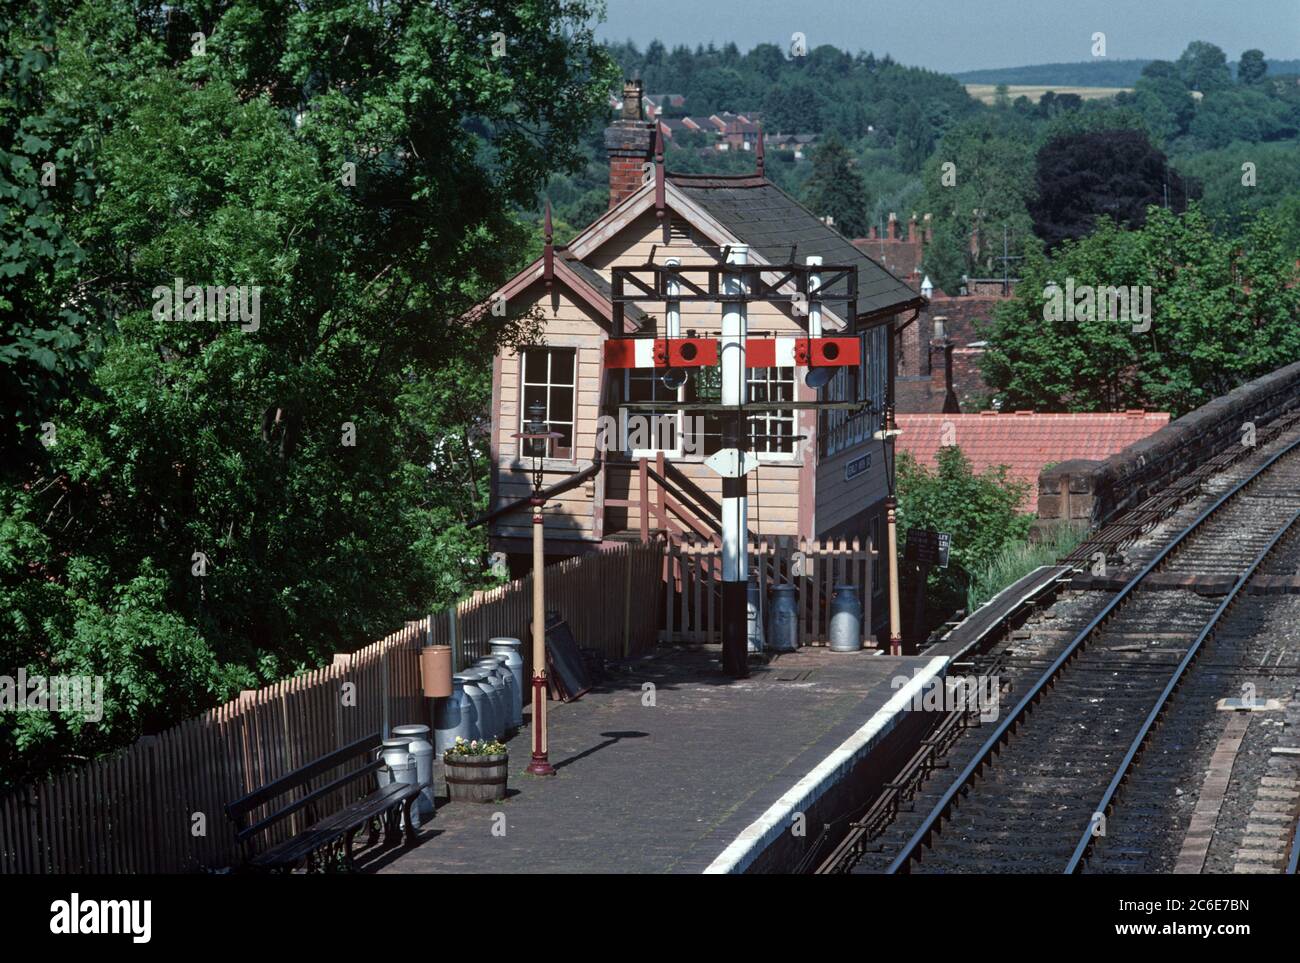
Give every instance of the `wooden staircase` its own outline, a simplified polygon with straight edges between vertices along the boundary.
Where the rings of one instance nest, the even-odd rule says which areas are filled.
[[[628,525],[626,529],[606,533],[605,539],[617,541],[647,541],[661,537],[678,546],[685,540],[705,541],[721,545],[721,505],[659,452],[653,459],[643,457],[629,462],[607,464],[606,471],[611,477],[623,471],[631,474],[628,498],[605,498],[605,508],[621,508],[627,511]]]

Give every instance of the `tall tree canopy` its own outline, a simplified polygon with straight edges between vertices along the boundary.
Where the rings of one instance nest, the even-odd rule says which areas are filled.
[[[1061,136],[1046,143],[1037,154],[1036,178],[1037,196],[1028,203],[1036,234],[1051,249],[1069,238],[1078,238],[1090,232],[1099,217],[1105,216],[1125,226],[1142,226],[1147,206],[1168,202],[1176,210],[1186,209],[1189,186],[1141,130],[1115,130],[1087,131]]]
[[[1144,228],[1126,231],[1104,216],[1088,237],[1064,243],[1052,256],[1031,256],[1025,261],[1015,298],[1000,305],[985,333],[990,344],[982,362],[986,379],[1001,396],[1005,407],[1060,411],[1166,410],[1180,416],[1248,380],[1300,358],[1300,298],[1294,250],[1288,248],[1271,213],[1255,214],[1237,236],[1216,236],[1196,203],[1184,214],[1151,207]],[[1128,313],[1106,310],[1108,288],[1138,289]],[[1140,316],[1141,288],[1150,288],[1150,316]],[[1076,310],[1064,311],[1064,291],[1075,293]]]
[[[5,13],[4,45],[0,126],[23,156],[6,171],[0,298],[24,310],[5,326],[16,370],[87,368],[76,390],[11,377],[5,389],[34,397],[14,423],[20,435],[35,435],[40,411],[54,430],[9,469],[0,504],[0,635],[5,665],[106,678],[106,718],[96,725],[43,713],[0,717],[0,766],[11,779],[53,764],[59,754],[92,752],[169,722],[234,691],[349,649],[458,594],[481,571],[482,543],[463,526],[484,504],[482,425],[491,353],[527,329],[528,319],[499,319],[473,308],[515,266],[526,239],[513,209],[531,205],[548,175],[575,163],[581,134],[617,78],[591,32],[588,0],[282,3],[277,0],[222,0],[168,5],[117,0],[67,0]],[[222,315],[211,291],[238,287],[251,314]],[[31,178],[48,156],[59,178],[47,187]],[[65,352],[73,361],[50,366],[40,347]]]
[[[1031,223],[1026,207],[1034,188],[1033,170],[1034,155],[1026,120],[1007,113],[968,120],[950,129],[924,167],[921,210],[933,213],[935,242],[926,252],[925,269],[944,291],[957,292],[962,274],[990,270],[994,257],[1002,254],[1004,230],[1012,256],[1019,253],[1025,241],[1031,238]],[[972,257],[969,253],[970,238],[977,227],[978,250]]]
[[[805,204],[819,217],[831,216],[835,229],[850,238],[863,236],[868,228],[866,190],[861,177],[854,168],[852,156],[838,136],[830,136],[813,153],[811,174],[805,188]]]

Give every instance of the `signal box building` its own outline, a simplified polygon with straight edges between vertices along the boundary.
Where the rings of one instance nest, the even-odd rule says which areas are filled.
[[[722,482],[703,461],[722,445],[716,413],[693,411],[691,406],[719,401],[718,368],[690,368],[684,385],[669,388],[655,368],[609,369],[603,363],[605,343],[614,333],[613,268],[677,259],[682,266],[721,264],[727,248],[747,244],[749,265],[779,264],[819,255],[825,264],[856,266],[858,287],[855,326],[829,302],[822,312],[822,334],[832,337],[855,327],[860,341],[860,365],[841,369],[817,391],[805,385],[805,370],[779,355],[776,366],[747,369],[749,400],[763,402],[869,399],[873,407],[860,412],[777,409],[749,417],[750,446],[759,465],[748,477],[748,526],[752,537],[858,538],[882,548],[893,458],[876,435],[892,392],[891,341],[925,304],[925,299],[763,176],[762,151],[754,174],[725,176],[666,173],[652,123],[642,119],[639,81],[625,85],[622,117],[606,130],[611,186],[610,208],[566,245],[552,247],[494,294],[513,316],[536,310],[543,319],[543,343],[494,358],[491,437],[492,499],[491,548],[508,556],[513,572],[526,571],[532,550],[529,512],[509,509],[532,493],[533,441],[517,439],[532,404],[542,404],[549,431],[561,436],[547,443],[543,464],[547,487],[583,472],[584,482],[547,501],[547,560],[590,552],[609,542],[647,537],[706,538],[715,533]],[[748,339],[806,337],[808,321],[788,304],[749,303]],[[665,337],[664,304],[624,304],[623,337]],[[723,317],[716,303],[681,303],[680,335],[718,338]],[[649,429],[620,407],[635,402],[677,403]],[[887,572],[874,572],[874,612],[882,614]]]

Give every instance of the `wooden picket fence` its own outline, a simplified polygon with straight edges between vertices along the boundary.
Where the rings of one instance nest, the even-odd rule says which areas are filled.
[[[427,720],[419,673],[418,650],[429,641],[455,644],[458,669],[481,657],[491,636],[528,637],[532,576],[465,600],[450,611],[407,623],[401,630],[354,653],[336,655],[331,664],[253,691],[159,734],[143,738],[131,746],[0,798],[0,873],[135,873],[188,872],[233,865],[241,858],[224,805],[332,750],[395,724]],[[547,569],[547,604],[567,618],[578,642],[612,657],[637,653],[655,643],[664,546],[653,543],[622,546],[552,566]],[[273,843],[303,828],[295,816],[264,837]],[[342,771],[317,776],[313,787],[325,786]]]
[[[656,641],[665,543],[656,541],[615,545],[591,555],[575,557],[546,567],[546,609],[557,611],[566,620],[580,646],[596,650],[609,659],[625,658],[647,651]],[[478,593],[451,609],[430,617],[428,627],[433,643],[452,645],[457,668],[468,665],[487,654],[489,639],[500,636],[522,639],[526,673],[532,674],[531,657],[532,574],[503,586]]]
[[[856,539],[824,542],[777,536],[750,544],[749,571],[757,577],[766,618],[770,587],[780,584],[793,585],[797,591],[799,645],[824,645],[828,643],[830,602],[837,584],[857,585],[863,605],[863,624],[868,646],[874,644],[869,635],[873,619],[874,572],[878,551]],[[719,642],[721,637],[721,550],[715,542],[700,540],[685,540],[669,546],[665,565],[667,573],[661,640],[674,642]]]

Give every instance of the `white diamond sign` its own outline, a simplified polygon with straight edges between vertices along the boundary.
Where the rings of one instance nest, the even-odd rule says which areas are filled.
[[[729,478],[738,478],[748,473],[757,467],[758,461],[757,456],[751,452],[741,450],[733,448],[723,448],[705,459],[705,464],[722,477]]]

